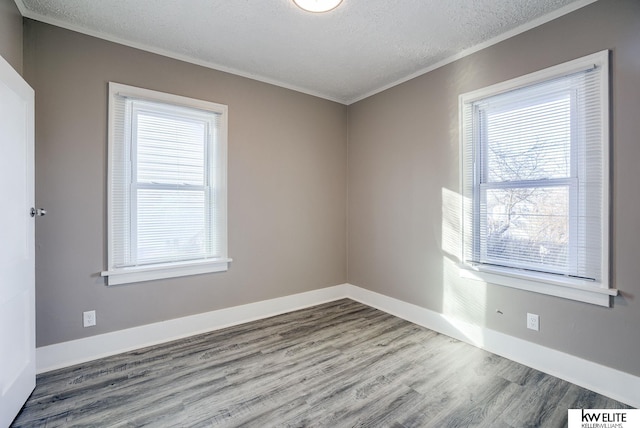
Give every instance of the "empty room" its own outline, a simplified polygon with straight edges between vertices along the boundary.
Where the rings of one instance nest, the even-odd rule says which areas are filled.
[[[164,427],[640,427],[640,222],[640,20],[639,0],[234,0],[0,0],[0,169],[3,173],[0,274],[0,427],[141,426]]]

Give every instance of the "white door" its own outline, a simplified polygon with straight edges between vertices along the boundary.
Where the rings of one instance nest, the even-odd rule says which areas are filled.
[[[0,56],[0,427],[8,426],[17,414],[35,386],[35,313],[34,220],[29,213],[34,204],[34,91],[4,59]]]

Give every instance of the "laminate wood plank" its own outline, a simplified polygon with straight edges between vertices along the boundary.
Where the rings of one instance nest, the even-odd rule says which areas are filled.
[[[468,426],[508,428],[531,426],[566,426],[567,408],[626,408],[623,404],[353,301],[345,299],[294,312],[146,348],[39,375],[36,388],[12,426],[19,427],[66,427],[71,426],[150,427],[387,427],[404,428],[446,426]]]

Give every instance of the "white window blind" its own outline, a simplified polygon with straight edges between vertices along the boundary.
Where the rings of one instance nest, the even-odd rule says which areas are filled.
[[[465,198],[463,218],[464,263],[471,266],[540,279],[573,286],[608,288],[608,54],[604,52],[472,93],[461,95],[462,133],[462,192]]]
[[[109,284],[224,270],[228,261],[226,251],[226,106],[110,83],[110,111],[109,270],[102,275],[109,276]]]

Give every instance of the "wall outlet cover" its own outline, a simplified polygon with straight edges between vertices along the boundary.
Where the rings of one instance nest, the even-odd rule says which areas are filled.
[[[535,314],[527,313],[527,328],[532,330],[539,331],[539,315]]]
[[[83,327],[88,327],[97,325],[96,324],[96,311],[94,310],[90,310],[92,311],[87,311],[83,312]]]

